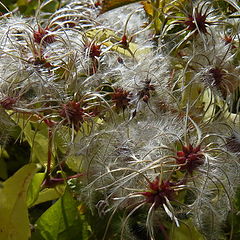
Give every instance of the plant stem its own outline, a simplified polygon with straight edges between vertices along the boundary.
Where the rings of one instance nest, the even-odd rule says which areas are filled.
[[[153,7],[153,15],[154,23],[155,33],[157,37],[160,33],[159,20],[159,12],[160,0],[156,0],[156,3],[154,0],[152,1]]]
[[[47,168],[46,175],[47,179],[50,178],[51,161],[52,153],[52,141],[53,137],[52,135],[52,131],[49,127],[48,129],[48,155],[47,164]]]

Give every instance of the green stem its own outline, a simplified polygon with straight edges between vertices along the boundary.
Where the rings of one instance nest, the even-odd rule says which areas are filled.
[[[157,36],[160,34],[159,19],[159,12],[160,0],[156,0],[155,2],[154,0],[152,1],[153,7],[153,14],[154,24],[155,32]]]
[[[52,141],[53,137],[52,135],[52,131],[49,127],[48,132],[48,153],[47,166],[46,177],[49,178],[50,178],[51,161],[52,151]]]

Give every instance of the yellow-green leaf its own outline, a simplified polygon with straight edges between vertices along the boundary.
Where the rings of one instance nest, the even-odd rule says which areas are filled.
[[[17,3],[18,6],[23,6],[28,4],[28,0],[18,0]]]
[[[65,184],[61,184],[54,188],[49,188],[43,189],[40,193],[39,191],[38,199],[34,202],[32,206],[45,202],[57,199],[62,196],[65,190],[66,185]]]
[[[29,184],[33,176],[38,169],[38,165],[32,163],[27,165],[26,165],[20,169],[11,177],[3,183],[3,188],[0,189],[0,239],[7,240],[28,240],[30,236],[30,225],[29,221],[26,200],[26,196]]]
[[[148,15],[153,16],[153,12],[155,11],[153,11],[153,7],[151,3],[152,2],[144,1],[142,2],[141,2],[143,6],[145,11]]]
[[[72,155],[70,156],[66,159],[66,163],[68,167],[72,170],[76,172],[80,172],[82,170],[82,166],[83,158],[82,156],[78,156]]]
[[[38,198],[40,189],[41,189],[41,185],[44,179],[45,175],[45,173],[37,173],[33,178],[29,186],[27,194],[27,206],[30,207],[31,207]]]
[[[32,235],[36,238],[33,239],[59,240],[73,240],[88,239],[88,232],[89,232],[87,224],[82,219],[77,207],[77,203],[70,192],[66,191],[64,195],[53,205],[45,212],[41,216],[36,223],[36,232]]]
[[[44,124],[45,123],[37,123],[38,119],[37,118],[36,120],[34,116],[32,116],[26,119],[25,120],[26,116],[22,115],[19,115],[17,119],[14,119],[14,116],[13,118],[18,124],[24,134],[25,139],[29,144],[31,148],[31,162],[39,162],[43,165],[46,165],[47,161],[48,151],[48,142],[47,129]],[[37,122],[32,122],[30,121],[34,120]],[[54,157],[54,150],[52,154]]]
[[[185,222],[181,224],[180,227],[177,227],[174,225],[171,232],[170,237],[171,240],[204,240],[203,236],[198,232],[196,228],[190,220],[186,221],[183,221]]]

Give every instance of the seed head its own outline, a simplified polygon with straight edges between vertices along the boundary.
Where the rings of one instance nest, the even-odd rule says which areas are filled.
[[[188,146],[184,146],[182,147],[182,151],[178,151],[177,154],[176,160],[177,164],[180,164],[180,170],[185,171],[186,171],[191,174],[192,174],[195,169],[204,163],[204,156],[201,152],[200,146],[195,147],[195,149],[191,144]]]
[[[150,96],[151,91],[154,91],[155,89],[154,85],[150,84],[151,80],[147,80],[145,83],[144,88],[139,91],[138,93],[139,99],[141,99],[145,102],[147,103],[151,95]]]
[[[240,152],[240,134],[237,132],[233,132],[231,136],[226,139],[226,147],[228,151],[239,154]]]
[[[200,12],[196,7],[196,11],[192,14],[187,17],[183,22],[187,27],[187,30],[193,31],[198,30],[196,33],[199,31],[203,33],[203,34],[207,34],[207,26],[210,25],[211,25],[211,23],[207,21],[207,12],[203,13],[201,8]]]
[[[90,44],[92,45],[88,46],[89,50],[89,57],[91,58],[100,57],[101,51],[101,45],[94,44]]]
[[[112,100],[115,104],[116,109],[118,112],[121,108],[122,109],[124,110],[129,104],[131,95],[129,91],[124,90],[121,88],[116,88],[112,96]]]
[[[7,110],[11,110],[13,106],[17,101],[17,98],[13,97],[5,97],[4,99],[0,101],[1,106],[5,109]]]
[[[38,29],[38,31],[34,31],[33,35],[34,39],[35,42],[39,44],[42,42],[44,45],[49,44],[55,42],[55,37],[56,36],[48,34],[50,33],[50,32],[48,28],[43,29],[43,28],[39,26]]]
[[[73,125],[76,131],[77,130],[78,130],[80,126],[84,121],[84,118],[85,114],[84,110],[81,106],[80,102],[73,101],[69,101],[68,103],[62,105],[62,107],[59,112],[59,115],[64,119],[64,124],[71,125]]]
[[[217,86],[221,83],[222,79],[223,75],[224,77],[224,73],[220,68],[216,67],[217,68],[211,68],[209,71],[209,72],[212,76],[214,80],[213,85],[215,86]]]
[[[158,178],[157,176],[153,182],[149,182],[149,190],[145,192],[142,192],[141,194],[146,197],[146,202],[149,203],[155,204],[155,208],[157,208],[165,203],[166,203],[166,198],[171,201],[172,200],[174,200],[175,194],[175,192],[173,188],[174,184],[173,184],[168,180],[163,181],[160,183],[159,177]]]

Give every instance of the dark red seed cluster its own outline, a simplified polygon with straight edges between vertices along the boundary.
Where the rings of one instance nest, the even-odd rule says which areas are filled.
[[[150,84],[151,82],[151,80],[146,80],[145,84],[143,89],[138,92],[139,99],[141,99],[145,102],[147,103],[151,95],[151,91],[154,91],[155,89],[154,85]]]
[[[4,99],[0,101],[0,105],[5,109],[7,110],[11,110],[13,106],[17,101],[17,98],[15,97],[5,97]]]
[[[146,202],[149,203],[154,203],[154,207],[156,208],[165,203],[166,203],[166,197],[169,201],[174,200],[175,196],[175,192],[173,188],[174,184],[167,180],[163,181],[160,182],[159,177],[156,177],[154,181],[153,182],[149,182],[149,191],[143,192],[141,194],[146,197]]]
[[[229,44],[231,44],[231,48],[233,49],[237,48],[235,44],[235,42],[232,36],[230,36],[226,35],[223,39],[226,45]]]
[[[77,130],[78,130],[81,125],[84,121],[84,118],[86,114],[84,110],[81,106],[80,102],[73,101],[69,101],[68,103],[62,105],[62,107],[59,112],[59,114],[64,120],[64,124],[71,125],[73,125],[76,131]]]
[[[101,53],[101,45],[91,44],[89,47],[89,57],[92,58],[100,57]]]
[[[35,42],[39,44],[42,42],[42,44],[49,44],[55,42],[55,36],[51,34],[51,33],[48,28],[46,28],[44,29],[39,26],[37,31],[34,31],[33,35],[34,39]]]
[[[48,60],[44,57],[43,56],[39,57],[36,57],[32,63],[36,66],[40,66],[42,67],[49,68],[53,67],[51,63],[47,61]]]
[[[121,109],[123,110],[128,106],[131,99],[130,100],[131,95],[129,91],[124,90],[121,88],[116,88],[114,91],[113,95],[112,93],[112,100],[115,105],[117,111],[119,111]]]
[[[97,0],[94,4],[94,5],[96,8],[101,6],[102,4],[101,0]]]
[[[193,31],[194,30],[198,30],[203,33],[206,34],[207,32],[207,25],[209,25],[211,24],[207,22],[206,19],[207,18],[205,14],[199,13],[196,9],[194,16],[189,15],[183,23],[186,25],[187,25],[187,30]]]
[[[178,151],[177,154],[176,160],[177,164],[181,165],[180,168],[180,170],[186,171],[191,174],[192,174],[195,169],[201,165],[204,164],[204,156],[201,151],[200,146],[195,147],[195,149],[190,143],[190,145],[182,147],[182,151]]]
[[[221,83],[224,73],[220,68],[216,67],[217,68],[211,68],[209,71],[209,72],[212,76],[214,80],[212,84],[215,86],[217,86]]]
[[[228,151],[239,154],[240,152],[240,134],[238,132],[234,132],[231,136],[226,138],[226,147]]]
[[[129,42],[126,35],[123,35],[122,40],[121,38],[120,45],[123,47],[121,48],[128,49],[129,47]]]

